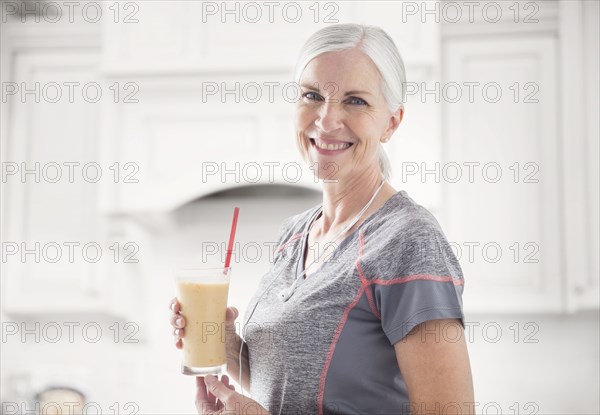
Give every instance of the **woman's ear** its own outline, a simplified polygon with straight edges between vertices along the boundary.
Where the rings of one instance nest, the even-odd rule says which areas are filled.
[[[391,137],[398,127],[402,121],[404,112],[404,107],[400,106],[391,116],[389,120],[388,128],[385,133],[380,142],[388,142]]]

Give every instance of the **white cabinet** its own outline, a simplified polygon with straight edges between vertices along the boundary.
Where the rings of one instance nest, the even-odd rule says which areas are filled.
[[[27,24],[12,20],[2,28],[4,54],[7,59],[2,61],[3,85],[12,85],[3,107],[2,156],[3,167],[2,186],[3,215],[2,220],[2,310],[9,314],[83,313],[109,313],[117,311],[111,305],[113,295],[120,285],[129,281],[122,275],[135,269],[136,263],[124,263],[124,256],[140,247],[135,245],[124,245],[128,242],[119,229],[120,225],[101,216],[99,203],[102,185],[113,183],[111,166],[99,158],[103,148],[100,141],[101,115],[105,104],[112,102],[111,89],[99,78],[100,54],[100,32],[91,25],[76,23],[37,23],[32,19]]]
[[[522,312],[529,311],[561,311],[564,305],[561,268],[560,199],[558,145],[557,44],[555,36],[528,35],[512,39],[500,38],[475,39],[458,37],[448,40],[444,53],[445,61],[444,83],[455,83],[464,94],[458,101],[449,96],[444,108],[445,133],[443,146],[446,171],[442,170],[446,212],[444,219],[449,238],[459,253],[466,279],[465,304],[473,310]]]
[[[460,258],[466,278],[465,295],[466,310],[474,312],[566,312],[599,307],[598,242],[598,219],[597,128],[598,98],[596,93],[587,94],[587,90],[597,90],[598,80],[597,70],[598,30],[597,25],[598,5],[594,2],[567,1],[538,3],[507,3],[503,21],[492,25],[480,18],[472,24],[443,25],[443,83],[448,93],[443,97],[443,159],[442,172],[444,214],[442,218],[447,234]],[[516,23],[512,13],[515,6],[529,9],[533,6],[535,24]]]
[[[92,40],[72,39],[72,33],[65,33],[51,25],[38,24],[35,29],[22,25],[18,29],[13,25],[3,28],[3,35],[8,38],[4,46],[9,47],[10,66],[3,74],[3,81],[14,86],[16,93],[7,98],[7,129],[3,135],[3,166],[8,174],[3,176],[3,265],[4,287],[3,307],[10,312],[57,311],[88,309],[100,304],[102,287],[99,265],[95,260],[99,232],[96,212],[97,208],[95,177],[96,169],[92,168],[88,177],[82,167],[87,163],[95,163],[98,149],[98,103],[86,102],[85,86],[96,80],[96,69],[99,63],[99,45]]]

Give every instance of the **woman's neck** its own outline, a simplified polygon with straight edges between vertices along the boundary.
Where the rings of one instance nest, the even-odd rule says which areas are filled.
[[[362,210],[372,197],[382,183],[383,178],[379,172],[368,175],[362,175],[350,178],[344,182],[340,181],[335,183],[324,183],[323,202],[323,210],[318,222],[318,226],[315,227],[316,237],[320,238],[326,235],[339,232],[352,221],[357,214]],[[372,213],[376,211],[387,200],[396,193],[395,189],[387,182],[385,182],[370,206],[362,215],[359,221],[353,227],[357,226]]]

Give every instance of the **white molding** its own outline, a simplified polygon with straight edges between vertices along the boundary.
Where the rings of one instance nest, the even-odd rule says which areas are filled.
[[[455,36],[482,35],[523,35],[539,33],[557,33],[559,21],[559,1],[544,1],[540,2],[518,0],[504,1],[487,1],[478,2],[444,2],[449,9],[446,13],[440,12],[440,19],[442,23],[442,34],[444,38]],[[454,14],[448,3],[458,4],[462,13],[460,20],[455,21]],[[495,9],[496,5],[500,6],[502,15],[496,22]],[[484,17],[483,10],[487,4],[492,6]],[[514,4],[520,4],[517,9]],[[472,16],[469,14],[471,8]]]
[[[584,58],[583,66],[585,83],[584,96],[585,119],[586,123],[584,129],[586,138],[587,170],[587,215],[589,223],[589,237],[588,250],[589,278],[591,286],[580,300],[580,308],[591,308],[596,310],[600,308],[600,208],[600,174],[599,170],[600,138],[600,127],[597,116],[600,112],[600,98],[598,94],[600,87],[600,59],[598,51],[600,47],[600,2],[587,1],[583,4]]]
[[[565,263],[564,273],[565,277],[565,290],[567,294],[567,309],[571,312],[578,310],[578,300],[590,286],[590,270],[588,266],[587,249],[590,231],[586,214],[587,199],[586,194],[586,165],[584,120],[584,100],[583,93],[584,87],[583,68],[582,31],[583,10],[581,0],[570,0],[560,2],[560,73],[560,82],[561,124],[560,128],[561,140],[562,183],[563,248]]]
[[[101,28],[97,25],[77,23],[56,23],[58,24],[28,22],[24,23],[18,21],[10,20],[5,24],[3,24],[5,32],[3,33],[6,37],[6,43],[11,49],[46,48],[100,48],[102,44]]]

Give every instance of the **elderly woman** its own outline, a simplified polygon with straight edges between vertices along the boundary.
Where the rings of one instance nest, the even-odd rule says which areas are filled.
[[[389,163],[382,148],[402,122],[405,78],[403,62],[392,39],[378,27],[341,23],[318,30],[304,45],[296,69],[296,79],[302,90],[295,117],[296,140],[303,157],[323,181],[323,203],[284,221],[281,227],[275,259],[250,302],[243,328],[244,340],[230,332],[227,341],[229,376],[249,390],[253,400],[235,391],[224,374],[219,381],[214,376],[198,377],[196,404],[200,413],[347,414],[472,413],[474,400],[469,360],[463,332],[462,292],[464,284],[461,269],[434,217],[402,191],[397,191],[388,183]],[[172,304],[176,346],[180,348],[185,326],[176,298]],[[226,312],[230,331],[239,312],[233,307]]]

